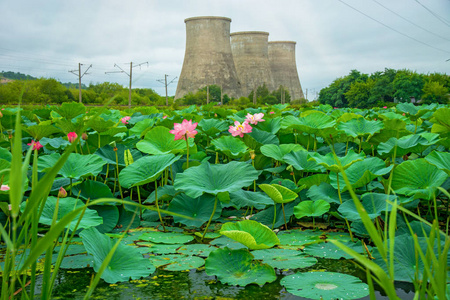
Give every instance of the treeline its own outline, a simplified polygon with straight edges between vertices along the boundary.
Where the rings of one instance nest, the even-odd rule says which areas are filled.
[[[334,80],[328,87],[324,88],[320,91],[318,101],[323,104],[328,104],[334,107],[347,107],[368,108],[376,106],[385,106],[391,103],[402,102],[438,103],[445,104],[449,103],[450,99],[450,76],[441,73],[423,74],[408,70],[396,70],[387,68],[383,71],[374,72],[370,75],[362,73],[357,70],[353,70],[346,76]]]
[[[0,85],[0,104],[17,104],[22,93],[22,104],[57,104],[79,100],[79,92],[78,85],[73,84],[68,87],[54,79],[39,78],[34,80],[15,80],[6,84]],[[119,84],[115,83],[103,82],[105,83],[91,84],[82,90],[82,101],[84,104],[101,105],[108,102],[114,97],[112,105],[128,105],[128,100],[129,90]],[[153,89],[132,89],[132,105],[165,105],[165,97],[161,97]],[[173,103],[173,97],[169,99],[169,103]]]
[[[13,80],[33,80],[38,79],[34,77],[29,75],[23,74],[19,72],[3,71],[1,72],[0,73],[0,79],[1,77]]]

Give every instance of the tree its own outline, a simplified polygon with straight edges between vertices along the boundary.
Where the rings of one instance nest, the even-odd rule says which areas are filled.
[[[447,88],[442,84],[436,81],[429,81],[424,84],[423,91],[422,100],[423,102],[428,104],[435,103],[445,104],[449,103],[450,96],[449,93],[449,89]]]
[[[334,107],[348,107],[348,101],[345,95],[345,93],[349,91],[352,83],[359,81],[360,82],[365,82],[368,78],[368,74],[363,74],[356,70],[351,70],[348,76],[336,79],[328,88],[322,89],[319,93],[319,97],[318,99],[321,104],[328,104]]]
[[[402,70],[398,71],[393,82],[394,91],[394,97],[400,102],[410,102],[410,98],[420,99],[422,95],[422,91],[424,84],[424,76],[412,71],[408,70]]]
[[[377,105],[379,106],[387,102],[394,102],[394,89],[393,82],[395,78],[397,71],[393,69],[385,68],[385,72],[376,72],[369,77],[374,80],[374,84],[371,91],[369,99],[367,101],[369,106],[373,106]]]
[[[368,101],[371,96],[371,90],[373,89],[375,82],[374,80],[369,78],[366,82],[358,81],[354,82],[351,86],[348,92],[344,94],[348,101],[349,106],[352,107],[362,108],[366,108],[370,106]]]

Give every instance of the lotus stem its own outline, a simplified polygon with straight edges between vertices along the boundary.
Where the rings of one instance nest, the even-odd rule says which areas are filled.
[[[282,207],[283,214],[285,226],[285,230],[287,230],[287,225],[285,213],[284,207],[284,203],[281,203]]]
[[[158,203],[157,188],[157,180],[155,180],[155,202],[159,218],[164,231],[165,233],[166,231],[162,218],[159,207]]]
[[[187,134],[185,134],[186,145],[187,149],[187,154],[186,169],[190,168],[189,167],[189,143]]]
[[[108,176],[109,170],[109,164],[107,164],[106,174],[105,177],[104,184],[106,184]]]
[[[211,215],[206,226],[202,236],[201,240],[202,242],[206,234],[208,228],[216,211],[218,199],[217,195],[215,195],[215,200],[213,210]]]
[[[139,206],[140,213],[140,217],[142,220],[142,209],[141,205],[142,205],[141,201],[140,190],[139,186],[137,186],[138,202],[139,200],[140,208]]]
[[[337,171],[337,181],[338,191],[338,195],[340,203],[341,204],[343,203],[342,200],[340,189],[339,178],[339,174]],[[353,235],[349,224],[347,218],[344,218],[347,228],[349,232],[350,237],[352,241],[353,242],[354,242]]]
[[[116,181],[118,181],[119,173],[119,169],[118,158],[117,149],[118,148],[114,147],[115,156],[116,160],[116,178],[115,176]],[[124,200],[122,191],[121,186],[119,181],[118,183],[119,190],[121,197],[121,199]]]
[[[274,228],[275,223],[276,219],[276,204],[274,201],[274,215],[272,227],[271,229],[273,230]]]

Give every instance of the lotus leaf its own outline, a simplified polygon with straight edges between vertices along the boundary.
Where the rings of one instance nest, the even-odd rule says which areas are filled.
[[[59,174],[66,178],[79,179],[86,176],[97,176],[101,171],[105,163],[99,156],[92,154],[83,155],[75,153],[71,153],[63,166],[60,170],[58,174]],[[38,172],[46,172],[54,166],[61,156],[59,153],[55,153],[39,157],[38,162]]]
[[[307,196],[312,200],[316,201],[317,200],[324,200],[331,204],[332,203],[340,204],[340,202],[338,192],[334,187],[327,183],[324,182],[319,185],[315,185],[310,188],[307,192]],[[351,200],[351,196],[347,193],[342,193],[341,196],[342,201],[345,202],[348,200]]]
[[[60,107],[55,107],[54,111],[57,113],[62,117],[68,120],[70,120],[80,115],[84,115],[86,112],[86,108],[82,103],[72,102],[63,102]]]
[[[380,216],[382,212],[391,210],[393,206],[387,204],[386,200],[395,201],[397,197],[393,195],[380,194],[376,193],[365,193],[361,198],[361,203],[371,219],[375,219],[376,217]],[[339,206],[338,211],[347,219],[351,221],[358,221],[361,219],[359,214],[353,201],[348,201]]]
[[[293,209],[297,201],[293,201],[284,205],[284,213],[276,213],[275,225],[273,224],[275,212],[274,209],[274,204],[252,216],[251,219],[259,222],[267,226],[272,226],[272,224],[275,229],[285,224],[284,215],[287,221],[293,214]],[[276,204],[276,212],[282,212],[282,204]]]
[[[99,181],[85,180],[80,184],[73,187],[73,194],[78,196],[83,199],[88,200],[88,199],[93,200],[103,198],[114,198],[114,197],[109,187],[105,184]]]
[[[299,195],[288,188],[278,184],[260,184],[259,186],[274,202],[279,203],[287,203],[295,200],[298,196]]]
[[[136,148],[142,152],[145,153],[157,155],[172,153],[174,154],[181,153],[186,151],[186,140],[174,140],[174,135],[170,133],[170,129],[161,126],[157,126],[152,129],[146,133],[144,139],[136,144]],[[189,146],[193,148],[194,144],[193,139],[189,139]]]
[[[138,159],[142,158],[142,153],[135,149],[127,149],[126,145],[120,144],[116,144],[116,150],[110,145],[106,145],[98,149],[95,153],[97,155],[101,157],[107,164],[111,164],[115,166],[117,164],[120,166],[124,167],[126,166],[125,161],[125,151],[130,150],[131,153],[134,161],[136,162]],[[117,155],[117,161],[116,158],[116,153]]]
[[[317,259],[309,256],[303,255],[301,251],[297,250],[289,249],[264,249],[262,250],[256,250],[251,252],[257,260],[262,260],[262,262],[267,264],[275,268],[284,270],[293,269],[304,268],[312,266],[317,263]]]
[[[339,123],[337,127],[340,130],[344,131],[346,135],[354,138],[374,135],[375,133],[380,131],[384,126],[383,122],[379,121],[370,121],[363,118],[355,118],[357,119],[352,119],[344,123]]]
[[[170,202],[177,194],[181,193],[176,191],[172,185],[165,185],[162,187],[158,187],[157,190],[158,200]],[[150,195],[144,202],[145,203],[154,203],[156,194],[154,190]]]
[[[310,176],[302,178],[303,179],[298,180],[297,184],[300,186],[304,185],[307,189],[311,188],[313,186],[318,186],[322,184],[323,183],[328,183],[330,182],[329,175],[327,174],[315,174]]]
[[[146,232],[139,236],[139,239],[149,241],[154,243],[173,244],[182,244],[187,243],[193,240],[195,238],[192,236],[181,233],[173,232],[161,232],[153,231],[151,232]]]
[[[324,200],[318,200],[314,201],[306,200],[308,201],[303,201],[294,207],[294,215],[299,219],[306,216],[315,217],[321,216],[326,213],[330,210],[330,203]]]
[[[176,156],[170,153],[168,154],[159,155],[151,156],[147,156],[140,159],[122,170],[119,174],[119,181],[122,186],[126,188],[143,185],[144,184],[155,181],[167,167],[171,166],[175,162],[179,160],[181,156]]]
[[[40,140],[41,145],[50,150],[64,149],[71,144],[68,140],[61,138],[63,137],[53,138],[47,138],[45,137]]]
[[[138,279],[142,277],[147,277],[155,271],[155,268],[148,259],[143,258],[137,249],[130,246],[119,244],[111,260],[100,277],[108,283],[115,283],[121,281],[127,281],[130,279]],[[94,228],[84,229],[80,234],[83,243],[88,253],[94,256],[94,270],[98,272],[103,262],[113,247],[115,243],[111,238],[99,232]]]
[[[318,164],[315,160],[310,159],[310,153],[306,151],[296,151],[287,154],[283,156],[282,161],[283,161],[291,165],[297,170],[309,172],[320,172],[324,171],[324,168]]]
[[[161,267],[167,271],[183,271],[197,268],[201,267],[205,264],[205,260],[199,257],[176,254],[171,255],[152,256],[149,258],[153,265],[157,267]]]
[[[332,243],[323,242],[321,243],[317,243],[306,246],[303,250],[306,253],[313,256],[318,257],[330,259],[339,259],[343,258],[348,259],[354,258],[348,254],[343,250],[336,246]],[[346,241],[348,242],[343,242],[343,244],[358,253],[363,254],[367,252],[361,243]]]
[[[385,157],[392,156],[395,151],[397,157],[402,156],[411,152],[419,153],[423,151],[430,146],[436,144],[439,140],[439,135],[434,133],[430,133],[426,133],[416,134],[404,136],[398,139],[394,137],[389,139],[386,143],[380,143],[377,149],[378,153]]]
[[[266,226],[252,220],[245,220],[238,222],[230,222],[223,224],[220,233],[228,237],[241,243],[246,246],[251,250],[262,249],[267,249],[279,244],[280,243],[275,233]]]
[[[132,134],[133,134],[140,137],[145,136],[146,133],[152,128],[156,121],[154,118],[147,118],[139,121],[129,130],[131,135]],[[130,119],[129,123],[132,124],[131,119]]]
[[[255,150],[258,153],[262,145],[272,144],[279,145],[279,140],[277,136],[271,133],[255,128],[253,128],[251,133],[249,133],[245,134],[243,140],[246,145],[251,149]]]
[[[211,252],[217,249],[216,247],[210,245],[202,244],[190,244],[188,245],[183,245],[177,249],[177,253],[188,255],[194,255],[202,257],[208,257]]]
[[[205,194],[200,196],[196,198],[192,198],[185,194],[179,194],[170,202],[168,210],[172,212],[191,217],[194,219],[192,220],[182,217],[174,216],[174,223],[181,223],[187,226],[191,226],[199,228],[208,221],[213,211],[214,207],[215,197],[211,195]],[[216,211],[213,217],[213,220],[219,218],[222,210],[221,206],[217,205]]]
[[[260,192],[245,191],[241,189],[240,190],[230,193],[230,202],[226,204],[222,203],[222,207],[227,207],[231,206],[237,209],[244,207],[254,207],[257,209],[262,209],[269,205],[273,205],[273,201],[265,194]]]
[[[198,124],[199,129],[207,135],[210,136],[214,136],[221,132],[222,132],[228,129],[228,124],[225,122],[220,120],[214,119],[202,119]]]
[[[284,277],[280,282],[286,289],[289,292],[297,296],[312,299],[324,300],[341,299],[357,299],[369,295],[369,290],[368,285],[364,283],[357,277],[341,273],[327,272],[308,272],[304,273],[298,273]]]
[[[317,135],[322,129],[330,128],[335,126],[335,120],[329,116],[319,111],[314,111],[303,117],[297,118],[293,116],[287,116],[282,120],[281,127],[284,128],[292,128],[302,132],[305,132],[309,134],[313,134]]]
[[[217,238],[210,242],[210,245],[217,246],[221,248],[226,247],[230,248],[231,249],[243,249],[243,248],[247,249],[247,247],[239,242],[236,241],[225,236],[219,236],[221,237]]]
[[[81,200],[70,197],[63,198],[59,199],[53,196],[49,196],[44,206],[42,214],[38,222],[47,225],[51,225],[53,220],[54,213],[57,202],[59,202],[58,206],[57,217],[57,222],[67,214],[71,212],[75,209],[81,207],[85,205]],[[94,227],[99,225],[103,223],[103,219],[99,216],[95,210],[88,208],[86,208],[82,218],[78,225],[77,229],[84,228]],[[74,230],[80,216],[81,216],[81,211],[68,226],[69,230]]]
[[[182,173],[177,174],[174,184],[175,189],[183,190],[189,197],[196,198],[204,193],[208,193],[216,195],[221,192],[233,192],[251,184],[258,178],[258,172],[254,169],[252,165],[242,162],[233,161],[227,164],[216,164],[212,165],[208,162],[204,162],[199,166],[193,167],[186,170]]]
[[[60,130],[54,126],[52,125],[44,125],[38,124],[40,125],[34,125],[24,129],[27,133],[31,135],[35,140],[40,140],[44,137],[48,137],[56,133],[60,132]]]
[[[136,245],[140,247],[137,248],[141,254],[175,254],[177,253],[177,249],[181,247],[183,245],[179,244],[160,244],[145,242],[137,242]]]
[[[252,254],[251,254],[245,249],[233,250],[226,247],[211,252],[205,263],[205,271],[210,276],[217,276],[217,278],[220,282],[232,285],[245,286],[253,283],[263,285],[268,282],[272,282],[276,280],[276,275],[274,269],[270,266],[255,260]]]
[[[76,254],[78,255],[66,256],[64,257],[61,263],[60,268],[65,269],[79,269],[83,268],[92,267],[94,266],[94,258],[92,255],[88,254]]]
[[[211,142],[217,150],[223,153],[229,157],[233,159],[242,157],[243,156],[248,152],[248,148],[245,143],[241,140],[229,135],[227,136],[221,136],[220,138],[212,140]]]
[[[280,244],[284,246],[301,246],[313,243],[316,243],[320,241],[320,237],[322,233],[320,232],[308,230],[300,231],[302,230],[285,230],[287,231],[283,231],[278,234],[278,238],[280,239]]]
[[[428,162],[436,166],[440,169],[444,171],[449,175],[450,175],[450,153],[446,152],[442,152],[434,151],[425,157],[425,158]]]
[[[417,159],[415,160],[409,160],[402,163],[395,168],[392,175],[392,182],[391,186],[397,194],[409,196],[414,196],[414,200],[418,198],[431,200],[437,188],[443,184],[448,177],[448,176],[444,171],[440,170],[435,166],[430,164],[424,159]]]
[[[305,151],[305,149],[301,146],[297,144],[283,144],[279,145],[270,144],[266,145],[265,145],[260,148],[261,153],[266,156],[274,159],[280,162],[284,162],[284,161],[283,157],[287,154],[292,152],[301,151],[301,150]]]
[[[450,108],[446,107],[442,107],[435,111],[430,121],[434,123],[431,129],[432,134],[433,133],[448,133],[450,130]]]
[[[114,229],[117,224],[119,220],[119,211],[117,207],[113,205],[95,205],[97,206],[92,206],[89,208],[96,210],[99,216],[103,218],[103,223],[95,227],[101,233],[105,233],[110,232]]]
[[[267,119],[266,117],[264,122],[260,122],[255,126],[257,129],[269,132],[273,134],[277,134],[281,127],[281,117],[276,117],[272,119]]]
[[[340,172],[340,168],[338,163],[335,159],[332,153],[329,153],[325,155],[321,155],[318,153],[312,153],[311,156],[318,164],[335,173]],[[362,153],[357,154],[353,150],[349,150],[346,156],[342,157],[338,157],[341,165],[344,170],[350,167],[354,163],[364,159],[364,154]]]

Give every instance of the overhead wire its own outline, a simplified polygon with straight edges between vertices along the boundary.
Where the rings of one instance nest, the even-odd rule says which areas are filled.
[[[445,53],[450,53],[450,51],[435,47],[429,44],[415,38],[396,29],[372,17],[352,6],[342,0],[336,0],[338,1],[350,8],[354,10],[368,18],[389,29],[399,34],[417,42],[426,46]]]
[[[417,0],[413,0],[416,2],[429,12],[436,18],[446,25],[450,27],[450,22],[445,19],[441,16],[434,12],[430,9],[424,5],[419,1]]]

